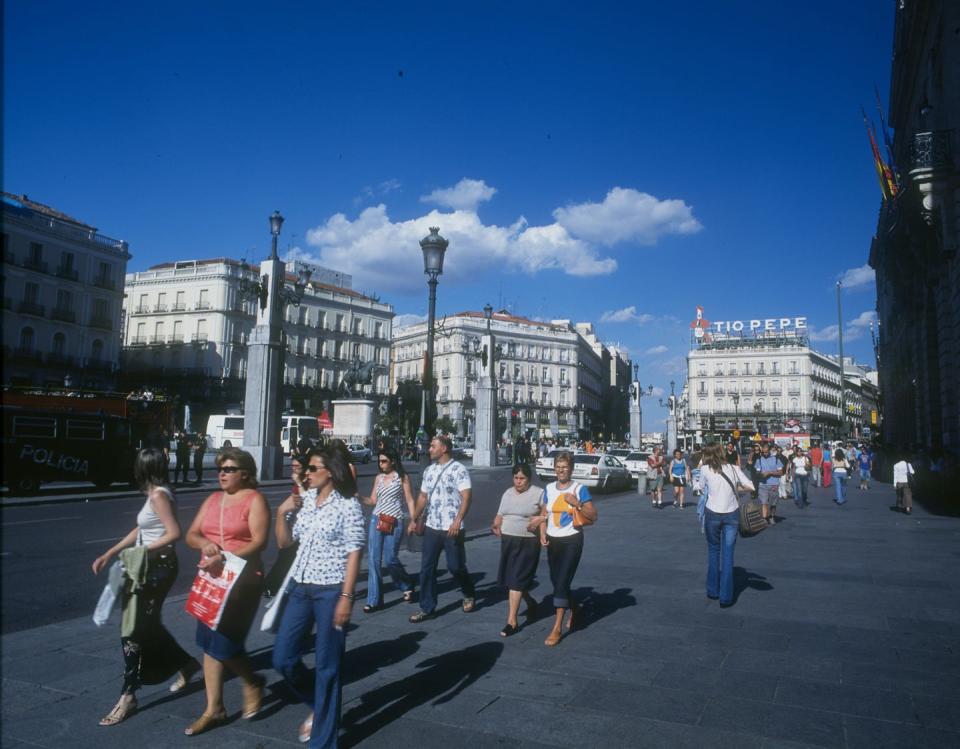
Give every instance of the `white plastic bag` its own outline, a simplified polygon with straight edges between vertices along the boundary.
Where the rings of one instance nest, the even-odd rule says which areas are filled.
[[[104,625],[108,620],[118,598],[123,583],[124,571],[122,563],[118,560],[113,563],[108,571],[108,579],[96,606],[93,616],[94,623],[99,627]]]

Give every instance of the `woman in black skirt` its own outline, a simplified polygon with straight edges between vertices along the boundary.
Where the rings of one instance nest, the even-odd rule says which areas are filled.
[[[504,491],[499,508],[492,525],[492,532],[501,539],[501,548],[498,583],[509,590],[509,606],[506,626],[500,632],[501,637],[509,637],[518,630],[518,614],[521,598],[527,603],[527,618],[533,616],[537,603],[528,591],[532,584],[540,558],[541,545],[538,535],[528,530],[531,520],[540,514],[543,489],[531,485],[531,469],[527,463],[519,463],[513,467],[513,487]]]

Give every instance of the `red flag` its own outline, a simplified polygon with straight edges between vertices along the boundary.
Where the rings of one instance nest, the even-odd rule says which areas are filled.
[[[897,187],[891,170],[884,162],[877,144],[873,129],[868,122],[864,111],[863,116],[869,139],[874,160],[874,164],[880,185],[884,200],[888,200],[897,195]]]

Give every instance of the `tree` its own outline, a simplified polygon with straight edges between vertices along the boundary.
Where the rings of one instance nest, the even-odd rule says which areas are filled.
[[[456,427],[453,421],[447,416],[440,416],[434,423],[434,431],[437,433],[442,433],[450,435],[454,434],[456,430]]]

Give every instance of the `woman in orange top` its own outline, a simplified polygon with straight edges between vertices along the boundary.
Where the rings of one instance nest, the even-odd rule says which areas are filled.
[[[227,718],[223,703],[224,665],[242,678],[244,698],[242,718],[254,718],[260,710],[265,680],[252,670],[244,648],[244,642],[259,604],[263,579],[261,552],[267,544],[270,510],[264,497],[256,488],[256,465],[252,455],[237,448],[224,448],[218,454],[216,460],[221,491],[211,494],[201,506],[186,536],[186,544],[202,552],[199,568],[214,571],[223,566],[225,550],[246,559],[246,565],[233,587],[216,631],[198,621],[196,642],[204,651],[203,666],[207,703],[204,713],[184,731],[188,735],[199,734],[224,722]]]

